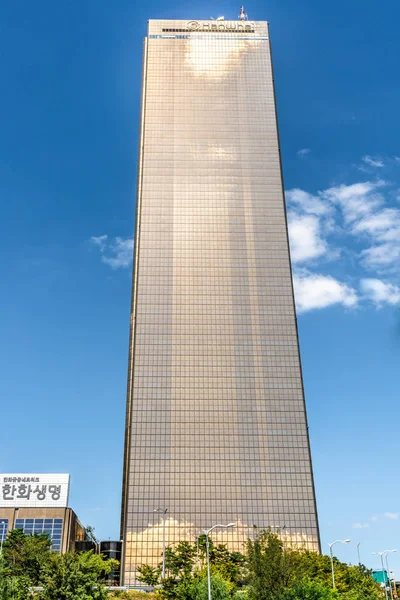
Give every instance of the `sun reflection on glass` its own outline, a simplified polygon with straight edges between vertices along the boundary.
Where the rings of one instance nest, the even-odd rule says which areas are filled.
[[[193,37],[188,40],[185,58],[185,64],[188,65],[196,76],[209,77],[215,79],[225,77],[231,72],[234,66],[240,64],[239,57],[247,50],[252,47],[253,41],[239,40],[226,40],[222,43],[197,37]]]

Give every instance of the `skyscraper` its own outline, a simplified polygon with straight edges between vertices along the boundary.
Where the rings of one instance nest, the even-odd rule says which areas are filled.
[[[193,540],[200,531],[217,523],[236,522],[234,529],[215,531],[215,539],[238,549],[256,528],[279,527],[286,540],[318,549],[319,537],[300,362],[285,211],[268,24],[264,22],[150,20],[144,50],[139,167],[128,386],[122,516],[125,584],[134,584],[137,565],[160,563],[164,536],[167,544],[183,539]]]

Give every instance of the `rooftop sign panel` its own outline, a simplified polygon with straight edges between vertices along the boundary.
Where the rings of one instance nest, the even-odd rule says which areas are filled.
[[[63,508],[68,506],[70,474],[54,474],[10,473],[8,474],[0,474],[0,508],[37,508],[54,507]]]

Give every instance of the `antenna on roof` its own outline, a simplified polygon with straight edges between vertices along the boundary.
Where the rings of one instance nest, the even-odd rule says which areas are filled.
[[[244,6],[241,6],[240,9],[240,15],[239,13],[238,18],[242,21],[247,20],[248,18],[247,14],[245,13]]]

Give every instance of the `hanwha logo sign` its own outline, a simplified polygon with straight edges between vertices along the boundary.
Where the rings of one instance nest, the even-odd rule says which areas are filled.
[[[255,22],[245,22],[219,21],[215,21],[202,22],[195,21],[189,21],[186,25],[186,29],[190,31],[209,31],[213,32],[224,31],[253,31],[255,27]]]

